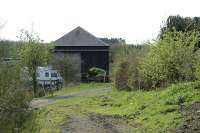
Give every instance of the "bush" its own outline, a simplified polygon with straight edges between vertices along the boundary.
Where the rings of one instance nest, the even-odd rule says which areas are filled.
[[[119,64],[118,68],[116,69],[115,78],[115,87],[119,90],[129,90],[128,83],[128,77],[129,79],[128,75],[128,71],[127,71],[129,68],[129,63],[126,61],[121,61]]]
[[[199,79],[200,81],[200,63],[197,63],[195,67],[195,75],[198,81]]]
[[[139,45],[141,46],[133,45],[134,46],[128,45],[123,45],[122,44],[121,49],[118,53],[115,58],[115,62],[113,67],[114,75],[115,86],[119,89],[124,89],[126,88],[127,90],[139,88],[142,84],[139,73],[139,65],[142,57],[147,53],[148,49],[148,45]]]
[[[141,64],[140,69],[140,74],[142,79],[147,86],[148,84],[147,88],[152,88],[165,86],[174,83],[182,81],[188,81],[195,80],[195,73],[194,75],[196,65],[199,61],[199,50],[195,50],[196,45],[200,39],[200,34],[196,32],[185,32],[187,33],[173,31],[175,32],[168,32],[164,35],[162,39],[157,41],[151,46],[150,51],[144,59]]]
[[[196,89],[200,90],[200,81],[197,81],[192,84],[194,89]]]
[[[0,64],[0,129],[2,133],[20,132],[24,122],[26,121],[26,119],[30,112],[29,107],[29,103],[31,99],[31,97],[27,94],[22,82],[20,80],[20,67],[17,67],[16,64]]]
[[[179,105],[185,102],[187,97],[187,95],[179,94],[178,93],[175,97],[171,97],[171,99],[167,99],[166,104],[169,105]]]
[[[106,72],[105,70],[100,68],[95,67],[91,67],[93,68],[90,68],[88,72],[89,76],[94,76],[98,77],[99,76],[105,76]]]
[[[79,82],[81,77],[80,73],[81,69],[81,63],[80,65],[81,61],[80,56],[75,54],[57,54],[54,58],[51,63],[53,67],[54,68],[58,70],[59,70],[59,73],[60,71],[62,77],[64,78],[65,82],[65,83],[74,82]]]

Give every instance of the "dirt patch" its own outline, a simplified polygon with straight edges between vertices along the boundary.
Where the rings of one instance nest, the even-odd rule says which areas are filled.
[[[131,128],[130,128],[127,120],[122,118],[123,117],[115,116],[109,116],[93,114],[91,114],[87,116],[73,116],[66,126],[62,126],[62,133],[127,133],[131,132]]]
[[[180,107],[180,111],[183,115],[184,118],[184,122],[182,126],[179,129],[178,128],[176,132],[179,133],[200,133],[200,102],[196,102],[188,106],[182,106]]]

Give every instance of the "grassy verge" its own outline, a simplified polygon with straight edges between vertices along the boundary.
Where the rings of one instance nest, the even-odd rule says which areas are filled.
[[[86,100],[84,105],[87,105],[87,111],[94,112],[106,115],[119,115],[125,117],[131,121],[133,120],[139,126],[135,126],[135,132],[140,132],[157,133],[169,131],[179,126],[182,122],[182,117],[178,110],[180,104],[190,104],[196,101],[200,101],[200,95],[199,91],[194,89],[194,83],[185,83],[173,85],[165,89],[154,91],[147,91],[149,92],[144,91],[124,92],[113,91],[110,94],[92,98]]]
[[[50,105],[45,108],[34,111],[36,115],[35,117],[39,128],[41,133],[60,132],[60,128],[63,124],[67,123],[69,117],[75,115],[79,114],[86,115],[92,113],[96,113],[102,115],[115,115],[123,117],[129,120],[129,126],[131,123],[134,128],[134,132],[139,133],[146,132],[150,133],[171,132],[175,132],[172,130],[181,125],[183,121],[183,118],[179,111],[179,104],[190,104],[196,101],[200,101],[200,95],[195,83],[183,83],[179,84],[173,85],[167,88],[153,91],[141,91],[127,92],[121,91],[121,92],[114,90],[108,93],[99,95],[94,97],[80,97],[67,100],[62,100],[52,105]],[[84,85],[77,86],[74,90],[80,91],[94,88],[98,87],[97,83],[92,85],[82,84]],[[66,88],[66,91],[58,92],[58,95],[61,95],[69,91]],[[105,87],[109,84],[101,84],[99,88]]]
[[[54,95],[65,95],[63,94],[78,92],[86,90],[95,89],[99,89],[104,88],[110,85],[107,83],[83,83],[81,84],[69,87],[65,87],[61,90],[54,93]]]
[[[104,88],[110,86],[110,84],[108,83],[83,83],[79,84],[73,85],[67,87],[63,87],[61,90],[57,91],[54,92],[52,97],[52,95],[47,95],[43,97],[37,98],[35,98],[35,100],[38,99],[44,99],[53,97],[57,96],[66,95],[64,94],[74,93],[87,90],[95,89],[99,89]]]

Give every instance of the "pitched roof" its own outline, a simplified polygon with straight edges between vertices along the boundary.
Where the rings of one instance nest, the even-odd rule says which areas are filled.
[[[56,46],[108,46],[108,44],[107,44],[101,40],[97,38],[93,35],[88,32],[79,26],[79,27],[76,28],[70,32],[60,38],[59,39],[55,41]]]

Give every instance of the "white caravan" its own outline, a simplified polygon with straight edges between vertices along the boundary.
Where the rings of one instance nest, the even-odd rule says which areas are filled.
[[[53,86],[61,84],[63,84],[63,79],[60,74],[57,70],[53,69],[50,67],[38,67],[37,72],[37,79],[38,85],[47,86]]]
[[[58,71],[54,69],[51,67],[38,67],[37,70],[37,82],[39,86],[46,87],[54,87],[59,85],[59,86],[63,84],[63,79]],[[26,66],[21,76],[23,80],[30,81],[31,81],[31,79],[28,75],[28,69]]]

